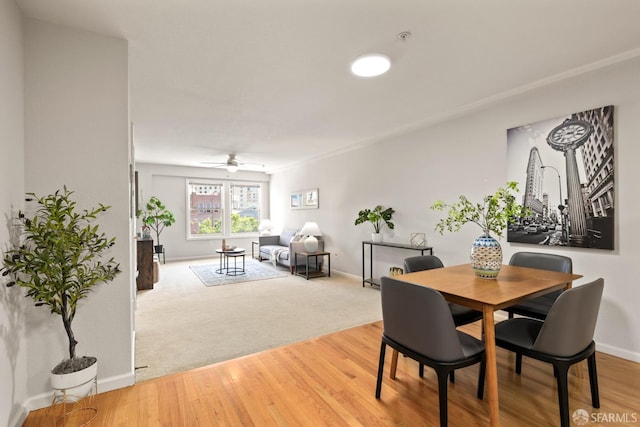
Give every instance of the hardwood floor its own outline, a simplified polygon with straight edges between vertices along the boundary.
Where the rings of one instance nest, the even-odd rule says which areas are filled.
[[[342,426],[431,426],[439,424],[437,387],[434,372],[426,367],[424,379],[419,378],[417,363],[400,356],[396,380],[389,380],[390,350],[387,354],[381,400],[374,397],[381,331],[381,321],[314,339],[174,375],[142,382],[130,387],[96,395],[91,403],[99,410],[91,426]],[[637,388],[640,364],[599,353],[597,358],[601,406],[599,410],[591,408],[586,361],[570,370],[570,412],[580,409],[607,422],[590,422],[588,426],[640,426],[640,394]],[[501,426],[556,426],[559,422],[555,382],[550,365],[524,358],[522,376],[514,375],[514,356],[498,348],[499,387]],[[475,398],[478,365],[456,371],[456,384],[449,384],[449,422],[451,426],[488,426],[488,410],[486,402]],[[30,413],[24,427],[52,425],[53,409],[46,408]],[[481,328],[477,323],[461,328],[477,336]]]

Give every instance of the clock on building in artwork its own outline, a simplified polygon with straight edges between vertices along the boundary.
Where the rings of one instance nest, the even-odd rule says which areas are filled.
[[[547,137],[547,141],[550,146],[556,150],[561,151],[566,151],[570,149],[575,149],[579,147],[587,141],[593,130],[593,126],[587,121],[575,119],[569,119],[551,130]]]

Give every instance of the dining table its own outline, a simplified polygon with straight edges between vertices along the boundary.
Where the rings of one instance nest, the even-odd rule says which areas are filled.
[[[470,264],[462,264],[453,266],[421,271],[393,276],[394,279],[431,288],[440,292],[447,301],[483,312],[483,337],[486,355],[486,380],[490,426],[500,425],[494,317],[494,312],[553,291],[570,288],[573,281],[582,277],[582,275],[508,265],[502,265],[496,279],[484,279],[476,276]],[[397,361],[397,352],[393,352],[391,370],[394,378]]]

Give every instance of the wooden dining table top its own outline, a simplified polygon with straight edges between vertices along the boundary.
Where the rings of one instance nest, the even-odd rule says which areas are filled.
[[[475,276],[470,264],[462,264],[448,267],[426,270],[394,276],[398,280],[425,286],[435,289],[442,293],[448,301],[456,303],[479,310],[484,306],[488,305],[492,306],[497,310],[513,305],[521,301],[570,286],[572,281],[584,277],[581,275],[508,265],[503,265],[496,279],[485,279]]]

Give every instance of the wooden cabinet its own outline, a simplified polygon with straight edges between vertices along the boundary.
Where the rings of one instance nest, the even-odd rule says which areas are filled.
[[[137,290],[153,289],[153,264],[154,260],[153,253],[153,239],[139,239],[137,242],[137,279],[136,277]]]

